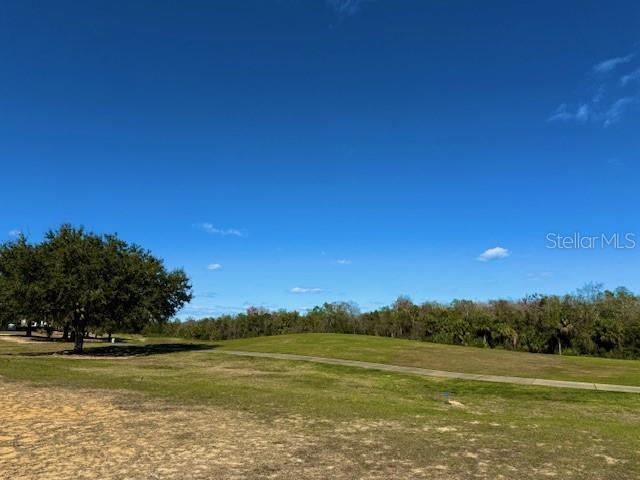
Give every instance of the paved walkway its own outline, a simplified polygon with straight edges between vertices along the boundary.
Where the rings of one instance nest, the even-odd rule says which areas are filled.
[[[393,365],[351,360],[292,354],[272,353],[226,350],[214,350],[214,352],[238,356],[256,357],[287,360],[304,361],[316,363],[337,365],[401,373],[405,373],[429,377],[446,378],[501,383],[577,389],[615,392],[640,393],[640,386],[632,386],[570,381],[565,381],[506,376],[462,373],[427,369],[415,367]]]

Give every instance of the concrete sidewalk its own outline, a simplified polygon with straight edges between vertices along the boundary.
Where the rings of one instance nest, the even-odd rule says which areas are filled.
[[[214,350],[214,352],[237,356],[256,357],[286,360],[302,361],[325,364],[337,365],[392,372],[413,374],[428,377],[446,378],[510,384],[543,386],[548,387],[630,393],[640,393],[640,386],[632,386],[583,382],[540,379],[521,377],[464,373],[425,369],[416,367],[402,366],[350,360],[292,354],[272,353],[226,350]]]

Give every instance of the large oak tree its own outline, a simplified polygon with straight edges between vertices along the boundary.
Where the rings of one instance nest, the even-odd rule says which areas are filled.
[[[146,325],[153,322],[162,323],[173,317],[178,310],[192,298],[189,280],[183,270],[168,271],[162,261],[140,246],[129,244],[114,235],[100,235],[65,224],[58,229],[47,232],[43,242],[37,245],[30,245],[24,237],[0,246],[0,300],[4,309],[18,318],[26,318],[30,324],[32,320],[46,320],[48,324],[61,329],[70,326],[75,334],[74,352],[82,352],[85,332],[139,331]]]

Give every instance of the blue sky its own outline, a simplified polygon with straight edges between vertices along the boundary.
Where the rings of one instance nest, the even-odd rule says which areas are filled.
[[[640,165],[640,4],[636,2],[488,2],[234,0],[211,2],[7,2],[0,13],[0,159],[1,165],[0,238],[8,239],[21,230],[37,241],[47,229],[67,221],[142,244],[164,258],[169,267],[184,267],[193,280],[196,298],[181,316],[241,311],[250,305],[304,309],[325,301],[353,301],[368,310],[406,293],[416,301],[516,297],[532,292],[565,293],[591,280],[640,291],[639,248],[548,249],[546,235],[638,233]]]

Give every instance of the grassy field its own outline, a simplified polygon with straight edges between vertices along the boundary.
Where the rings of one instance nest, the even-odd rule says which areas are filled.
[[[455,346],[381,337],[334,334],[299,334],[246,339],[218,342],[222,349],[314,355],[328,357],[469,373],[489,374],[550,379],[633,385],[640,385],[640,361],[635,361],[586,357],[549,355]]]
[[[189,478],[450,478],[562,478],[635,479],[640,477],[640,395],[431,379],[338,366],[221,355],[216,349],[237,349],[310,354],[465,371],[487,365],[496,373],[542,376],[545,371],[548,378],[583,379],[592,372],[613,382],[638,380],[638,362],[550,357],[545,367],[535,367],[537,356],[442,346],[379,338],[333,335],[299,335],[226,342],[192,344],[165,339],[136,338],[140,343],[113,348],[90,358],[49,355],[69,344],[40,342],[24,343],[0,339],[0,397],[13,407],[2,414],[0,437],[0,469],[11,478]],[[72,463],[58,460],[78,456],[102,459],[81,472]],[[445,404],[443,392],[450,392],[452,402]]]

